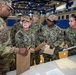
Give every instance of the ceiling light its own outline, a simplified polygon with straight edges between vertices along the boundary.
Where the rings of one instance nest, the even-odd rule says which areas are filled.
[[[57,6],[59,3],[58,1]]]

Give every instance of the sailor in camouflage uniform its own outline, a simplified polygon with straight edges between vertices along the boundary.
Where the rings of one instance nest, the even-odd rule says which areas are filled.
[[[39,17],[40,17],[39,13],[35,11],[33,14],[32,21],[32,25],[29,27],[34,30],[33,31],[35,34],[41,27],[42,26],[39,21]]]
[[[66,45],[65,44],[64,48],[73,47],[71,46],[76,46],[76,14],[75,16],[71,16],[69,19],[69,24],[70,26],[67,30],[66,28],[64,40]],[[69,51],[69,57],[71,55],[75,55],[76,53],[76,49],[72,49],[70,50]]]
[[[55,46],[55,48],[59,46],[61,43],[63,39],[63,34],[60,28],[56,25],[54,25],[55,23],[56,16],[54,15],[50,15],[47,19],[47,25],[42,27],[42,29],[40,33],[39,34],[40,41],[41,43],[45,43],[51,46],[50,47],[52,50]],[[51,60],[49,59],[53,60],[58,58],[58,53],[54,54],[56,53],[52,54],[54,55],[45,54],[43,53],[44,58],[44,62],[47,62]],[[43,48],[42,48],[43,50],[45,49]],[[57,51],[59,50],[54,50]],[[57,54],[57,56],[55,55]]]
[[[18,31],[22,28],[23,28],[22,24],[22,20],[21,22],[23,16],[25,15],[21,16],[20,22],[15,23],[12,27],[10,33],[11,42],[13,47],[15,47],[16,46],[15,41],[15,35],[17,32]],[[11,69],[15,70],[16,69],[16,65],[16,63],[14,63],[11,65],[15,65],[15,66],[13,66],[13,68]],[[16,58],[15,59],[16,61]]]
[[[40,45],[38,43],[38,39],[37,35],[38,37],[37,33],[38,35],[40,28],[41,30],[42,25],[41,25],[39,20],[40,16],[40,15],[36,10],[33,14],[32,21],[32,25],[30,27],[32,30],[34,34],[35,32],[35,35],[37,38],[36,37],[37,41],[36,45]],[[40,63],[40,50],[39,50],[35,52],[35,54],[32,53],[31,55],[31,59],[33,59],[32,62],[33,62],[32,65],[34,64],[34,60],[35,60],[37,65],[38,64]]]
[[[10,33],[11,43],[14,48],[16,46],[15,41],[15,34],[18,33],[16,32],[22,28],[22,26],[20,22],[18,22],[14,24],[11,29]],[[13,68],[12,66],[11,70],[15,70],[16,68],[16,62],[12,63]],[[16,59],[16,55],[14,59],[15,61]]]
[[[35,49],[34,51],[35,45],[35,39],[36,41],[34,33],[33,34],[32,29],[29,28],[31,24],[31,20],[29,16],[24,16],[22,20],[22,24],[23,28],[18,31],[15,36],[15,39],[16,47],[21,48],[25,48],[27,51],[27,48],[30,48],[31,53],[33,53],[34,54]],[[33,60],[30,56],[30,66],[32,64],[32,60]]]
[[[10,43],[11,44],[10,38],[9,34],[10,36],[10,32],[7,26],[6,27],[6,23],[3,19],[3,18],[7,18],[9,16],[11,8],[12,9],[14,8],[12,8],[10,3],[6,1],[7,2],[2,1],[4,2],[0,2],[0,75],[6,75],[6,72],[10,71],[10,65],[11,67],[10,63],[12,62],[12,57],[11,57],[13,52],[15,52],[15,50],[20,50],[18,48],[12,47],[11,47]]]

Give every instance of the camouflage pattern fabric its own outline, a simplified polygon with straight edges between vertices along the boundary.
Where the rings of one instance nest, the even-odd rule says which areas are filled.
[[[65,38],[64,36],[65,45],[66,43],[69,47],[76,46],[76,29],[74,29],[70,27],[65,31]],[[71,49],[73,50],[69,50],[69,57],[71,55],[75,55],[76,53],[76,49]]]
[[[39,38],[41,43],[44,43],[47,42],[46,43],[49,45],[54,45],[56,47],[60,45],[63,39],[63,34],[61,30],[58,26],[54,25],[50,30],[47,25],[45,26],[43,26],[41,32],[39,34]],[[58,58],[58,54],[59,53],[55,53],[58,52],[57,48],[55,51],[57,52],[53,53],[55,54],[53,55],[52,56],[47,54],[43,54],[44,58],[44,62],[46,62],[50,61],[50,57],[52,61],[53,60]],[[44,42],[44,37],[46,40],[47,41]],[[57,54],[57,56],[55,55]]]
[[[42,25],[41,26],[40,22],[35,22],[37,23],[31,23],[33,24],[29,27],[33,30],[33,33],[35,33],[40,29]]]
[[[9,35],[10,32],[7,26],[6,25],[5,21],[1,18],[0,19],[0,72],[2,75],[6,73],[6,72],[10,70],[10,65],[11,67],[10,63],[12,62],[13,58],[13,54],[11,53],[10,55],[10,51],[14,49],[11,47],[10,36],[9,37],[10,33]],[[4,53],[5,51],[5,55]]]
[[[21,48],[29,48],[27,47],[35,48],[35,46],[36,42],[35,44],[36,40],[35,35],[33,33],[31,29],[30,30],[29,32],[25,31],[23,28],[21,29],[16,33],[15,38],[16,47]],[[34,56],[32,60],[31,58],[32,58],[32,54],[31,56],[30,61],[30,65],[33,65],[33,62],[31,61],[33,61],[35,57]],[[34,55],[35,55],[35,53],[31,53]]]
[[[33,48],[35,48],[35,37],[32,32],[32,30],[28,31],[30,32],[24,30],[23,28],[21,29],[16,33],[15,38],[16,46],[20,48],[28,48],[29,46]]]
[[[17,32],[18,31],[22,28],[22,24],[21,26],[20,22],[15,23],[13,26],[12,26],[10,34],[11,42],[11,43],[13,47],[16,46],[15,41],[15,35]],[[16,63],[14,63],[13,62],[11,69],[12,70],[16,69]],[[13,68],[13,64],[15,65]],[[16,61],[16,58],[15,59]]]
[[[31,56],[30,61],[30,66],[34,65],[34,59],[36,63],[37,64],[35,65],[40,64],[40,50],[36,51],[35,53],[31,53],[31,54],[30,58]]]
[[[37,39],[36,42],[37,42],[36,45],[37,46],[40,44],[38,40],[38,35],[36,34],[38,34],[40,29],[42,26],[39,21],[35,23],[32,23],[31,27],[30,27],[35,35],[36,39]],[[40,50],[39,50],[34,53],[36,54],[31,53],[31,66],[34,65],[34,60],[35,60],[37,65],[38,64],[40,63]]]
[[[20,30],[22,28],[22,24],[21,26],[20,22],[15,23],[13,26],[12,26],[10,35],[12,44],[12,46],[16,46],[15,41],[15,35],[19,29]]]

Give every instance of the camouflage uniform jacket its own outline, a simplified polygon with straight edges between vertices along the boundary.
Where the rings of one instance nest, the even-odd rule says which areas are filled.
[[[33,34],[31,28],[29,32],[25,31],[23,28],[21,29],[16,33],[15,38],[16,46],[19,48],[26,48],[30,47],[35,48],[35,35]]]
[[[22,28],[22,24],[21,26],[20,22],[16,22],[18,23],[15,23],[11,29],[10,37],[11,37],[12,46],[16,46],[15,41],[15,35],[19,29],[20,30]]]
[[[36,23],[31,23],[33,24],[29,27],[32,29],[33,33],[35,33],[40,29],[42,25],[38,22]]]
[[[32,23],[31,27],[30,27],[32,31],[35,36],[36,40],[36,42],[35,46],[38,46],[39,45],[38,34],[42,25],[38,22],[34,23]],[[30,64],[31,66],[34,65],[34,60],[36,60],[36,64],[39,64],[40,62],[40,50],[36,51],[35,53],[31,53],[31,54],[30,58],[31,56],[30,60]]]
[[[1,17],[0,20],[0,48],[1,46],[0,51],[2,51],[2,53],[4,48],[4,50],[5,52],[5,48],[8,47],[12,48],[10,47],[12,46],[9,46],[11,43],[10,36],[10,31],[8,27],[7,27],[5,22]],[[5,47],[3,48],[1,47]],[[7,45],[8,45],[8,46],[7,46]]]
[[[68,44],[70,46],[76,46],[76,28],[74,29],[70,27],[64,32],[66,33],[65,36],[64,40],[66,44]]]
[[[58,26],[54,25],[55,26],[50,29],[49,30],[48,25],[44,26],[43,25],[41,32],[39,33],[39,37],[41,42],[45,42],[43,40],[45,37],[47,39],[46,43],[49,45],[59,46],[61,43],[63,39],[63,34],[61,30]]]
[[[6,25],[5,21],[1,18],[0,19],[0,72],[3,72],[8,71],[10,66],[8,65],[10,64],[12,59],[10,55],[11,55],[10,52],[12,49],[13,48],[9,45],[11,44],[10,39],[10,32],[7,26]],[[4,53],[5,53],[5,54],[4,55]],[[7,54],[6,55],[6,53],[7,53]],[[9,56],[10,56],[10,57],[9,58]]]

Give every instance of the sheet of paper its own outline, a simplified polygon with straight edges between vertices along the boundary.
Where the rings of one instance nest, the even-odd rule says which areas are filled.
[[[70,69],[76,68],[76,63],[67,58],[66,58],[62,61],[66,60],[66,62],[62,62]],[[67,65],[67,63],[68,63],[68,64]]]
[[[40,73],[36,73],[35,75],[40,75]]]
[[[65,59],[62,59],[55,61],[60,68],[62,69],[63,68],[67,68],[71,69],[76,68],[76,63],[67,58],[63,58]]]
[[[49,45],[45,45],[45,47],[43,53],[44,53],[48,54],[53,55],[55,48],[52,49],[51,50]]]
[[[72,46],[74,47],[70,47],[66,49],[63,49],[63,51],[69,50],[75,48],[76,48],[76,46]]]
[[[46,72],[46,75],[66,75],[64,73],[57,68]]]
[[[59,68],[63,69],[67,68],[63,63],[59,61],[55,61],[59,67]]]

